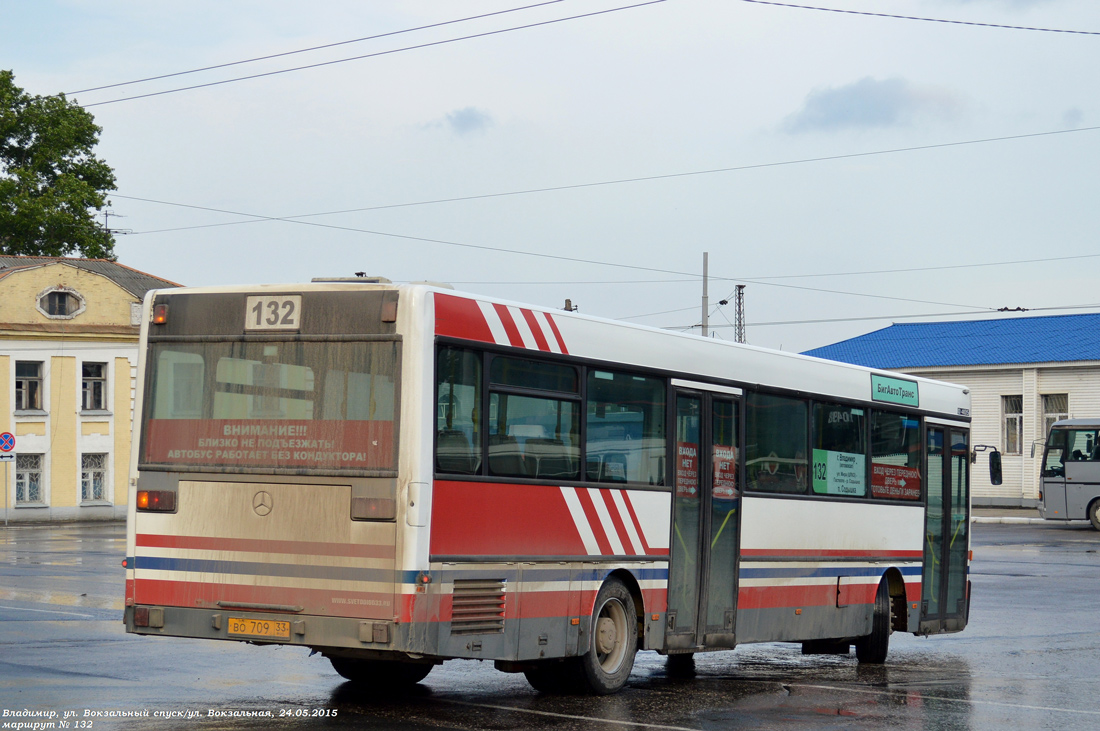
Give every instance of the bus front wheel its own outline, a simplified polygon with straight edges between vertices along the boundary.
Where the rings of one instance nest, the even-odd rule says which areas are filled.
[[[592,618],[590,643],[587,651],[580,659],[580,679],[588,692],[599,695],[615,693],[624,686],[631,672],[637,648],[638,622],[633,598],[626,586],[618,578],[611,578],[604,583],[597,596]]]
[[[1100,499],[1095,499],[1090,505],[1088,511],[1089,518],[1094,529],[1100,531]]]
[[[876,595],[873,612],[871,633],[858,639],[855,643],[856,654],[858,662],[862,664],[884,664],[888,653],[889,638],[892,631],[890,595],[885,578],[879,585]]]
[[[380,689],[395,689],[414,685],[424,679],[435,665],[429,663],[419,663],[396,661],[358,659],[339,657],[329,657],[330,662],[337,673],[351,682]]]

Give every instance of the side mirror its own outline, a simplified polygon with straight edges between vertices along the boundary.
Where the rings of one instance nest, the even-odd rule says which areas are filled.
[[[1030,458],[1034,459],[1036,455],[1036,446],[1039,445],[1045,447],[1046,440],[1041,439],[1039,440],[1035,440],[1031,443],[1030,454]]]
[[[977,457],[977,453],[981,451],[990,451],[989,458],[990,481],[992,485],[997,486],[1002,485],[1002,456],[996,447],[988,445],[975,445],[971,457],[971,463],[975,462]]]

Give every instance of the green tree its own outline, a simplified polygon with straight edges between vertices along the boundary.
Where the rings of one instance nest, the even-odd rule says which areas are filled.
[[[35,255],[60,256],[77,253],[89,258],[113,258],[114,238],[104,225],[96,221],[94,212],[107,205],[106,193],[116,189],[115,173],[104,161],[95,157],[93,151],[101,131],[91,114],[61,94],[54,96],[31,96],[15,85],[13,72],[0,69],[0,253],[11,255]]]

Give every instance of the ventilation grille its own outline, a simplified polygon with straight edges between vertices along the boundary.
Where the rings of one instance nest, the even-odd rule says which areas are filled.
[[[460,635],[504,633],[505,592],[506,580],[482,579],[454,580],[452,603],[451,635]]]

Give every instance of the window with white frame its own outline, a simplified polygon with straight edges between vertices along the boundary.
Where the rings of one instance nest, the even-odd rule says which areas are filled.
[[[43,502],[42,485],[42,454],[18,454],[16,457],[15,504],[39,504]]]
[[[71,319],[84,312],[86,305],[84,297],[73,289],[62,286],[46,289],[38,295],[36,309],[50,319]]]
[[[42,376],[43,362],[16,361],[15,396],[15,410],[42,410]]]
[[[1005,454],[1021,454],[1023,438],[1023,395],[1002,396],[1003,432],[1003,450]]]
[[[82,502],[95,501],[101,501],[106,499],[106,486],[107,454],[82,454],[81,459],[81,498]]]
[[[1044,424],[1042,437],[1044,440],[1049,433],[1051,425],[1056,421],[1069,418],[1068,405],[1068,394],[1046,394],[1042,396],[1043,422]]]
[[[82,409],[86,411],[93,410],[106,410],[106,393],[107,365],[103,363],[82,363]]]

